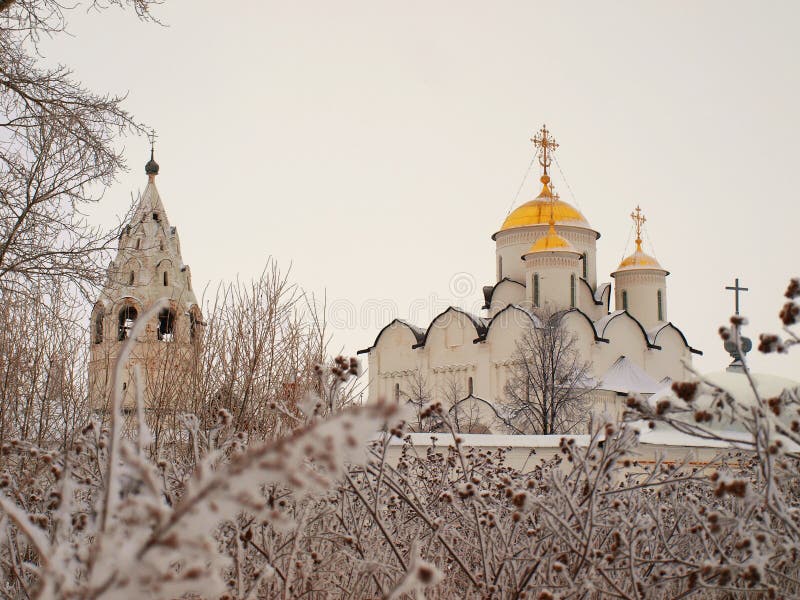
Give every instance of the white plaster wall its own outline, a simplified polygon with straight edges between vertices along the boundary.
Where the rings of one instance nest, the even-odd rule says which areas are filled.
[[[671,327],[667,327],[660,332],[655,341],[655,345],[660,346],[662,350],[652,350],[647,359],[647,372],[658,381],[666,376],[678,381],[689,379],[692,374],[683,366],[683,361],[691,361],[691,354],[679,333]]]
[[[638,270],[618,271],[613,274],[616,280],[615,291],[615,306],[617,311],[623,309],[623,291],[627,291],[628,304],[627,310],[648,329],[658,324],[668,321],[667,310],[666,280],[664,272],[659,270]],[[657,294],[659,289],[662,293],[662,306],[663,318],[659,321],[658,314],[658,303]]]
[[[520,284],[525,280],[521,279],[519,283],[511,281],[503,281],[498,284],[494,291],[489,310],[489,316],[493,317],[500,311],[511,304],[523,304],[526,300],[526,290],[524,284]]]
[[[563,310],[571,308],[571,277],[574,277],[576,293],[575,302],[578,309],[580,300],[579,261],[578,256],[570,252],[540,252],[526,256],[526,274],[527,300],[532,306],[534,302],[534,275],[539,274],[539,307],[554,310]]]
[[[629,316],[624,313],[610,320],[601,336],[610,341],[606,343],[597,343],[594,362],[594,373],[599,376],[603,375],[622,354],[642,368],[646,369],[646,356],[648,352],[647,342],[639,325]]]

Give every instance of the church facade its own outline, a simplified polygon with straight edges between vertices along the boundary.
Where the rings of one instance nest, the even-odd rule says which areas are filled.
[[[150,411],[158,409],[168,410],[183,400],[189,382],[197,365],[196,354],[202,341],[204,325],[199,305],[192,289],[190,268],[183,263],[177,229],[170,224],[155,182],[160,167],[152,157],[145,167],[148,182],[129,223],[124,228],[119,238],[117,254],[108,268],[106,283],[92,311],[91,324],[90,357],[88,370],[90,403],[94,410],[100,412],[108,410],[112,372],[122,347],[131,335],[134,324],[149,313],[158,301],[166,305],[152,315],[143,332],[136,339],[121,382],[124,410],[129,411],[135,409],[137,385],[142,394],[145,407]]]
[[[687,379],[693,353],[701,353],[691,347],[683,333],[668,319],[667,272],[656,259],[642,251],[641,229],[644,219],[638,207],[633,214],[637,233],[636,248],[611,275],[615,284],[599,283],[596,264],[598,232],[591,227],[584,214],[554,194],[548,170],[556,144],[544,126],[534,139],[542,168],[541,189],[536,197],[513,210],[492,237],[495,243],[496,283],[484,288],[484,313],[479,316],[451,306],[422,328],[398,318],[382,328],[371,347],[359,352],[369,354],[369,401],[415,398],[424,386],[430,401],[441,401],[446,408],[467,407],[480,416],[481,431],[500,432],[497,416],[502,414],[507,385],[515,362],[519,362],[518,342],[533,328],[541,327],[544,315],[560,314],[567,330],[573,334],[580,357],[590,365],[592,402],[609,412],[619,413],[626,393],[652,394],[673,380]]]

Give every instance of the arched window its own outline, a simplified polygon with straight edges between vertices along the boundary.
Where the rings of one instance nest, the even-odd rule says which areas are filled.
[[[190,329],[190,339],[195,340],[198,332],[197,328],[199,324],[199,317],[198,313],[195,309],[191,309],[189,313]]]
[[[400,399],[400,387],[399,383],[395,383],[394,390],[394,398],[396,403],[399,403]]]
[[[572,309],[576,306],[576,279],[575,274],[571,274],[570,279],[570,305]]]
[[[163,284],[164,286],[168,286],[168,272],[166,271],[164,271],[163,276]]]
[[[130,285],[130,286],[134,285],[135,277],[134,271],[129,272],[128,285]]]
[[[172,341],[174,338],[174,334],[175,314],[169,309],[164,309],[159,313],[158,320],[157,339],[163,341]]]
[[[99,308],[96,313],[94,319],[94,343],[99,344],[103,342],[104,312],[102,308]]]
[[[664,321],[663,312],[663,305],[662,290],[659,289],[657,292],[657,299],[658,321]]]
[[[588,279],[588,255],[585,251],[582,256],[583,268],[583,277],[584,279]]]
[[[468,394],[470,397],[473,393],[473,379],[472,377],[468,377]]]
[[[122,308],[119,313],[118,324],[118,334],[117,339],[120,341],[124,340],[128,338],[133,327],[138,314],[137,310],[133,306],[127,305]]]
[[[534,307],[539,307],[540,304],[539,299],[539,274],[535,273],[533,277],[533,301]]]
[[[627,310],[628,308],[628,300],[627,291],[623,290],[622,293],[622,300],[623,310]]]

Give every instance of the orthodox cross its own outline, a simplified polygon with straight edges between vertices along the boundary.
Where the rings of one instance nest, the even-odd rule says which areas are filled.
[[[630,215],[634,222],[636,230],[637,244],[641,244],[641,235],[643,226],[646,221],[646,219],[641,210],[638,204],[634,211]]]
[[[559,146],[544,124],[541,129],[537,132],[531,140],[540,151],[539,158],[539,162],[543,169],[543,174],[547,176],[547,170],[551,163],[552,159],[552,153]]]
[[[151,146],[151,161],[153,158],[155,141],[157,137],[155,130],[151,130],[151,132],[147,136]]]
[[[739,278],[735,278],[735,286],[726,286],[726,290],[734,291],[735,297],[735,315],[739,315],[740,303],[740,292],[749,291],[749,289],[745,287],[740,287],[739,282]]]

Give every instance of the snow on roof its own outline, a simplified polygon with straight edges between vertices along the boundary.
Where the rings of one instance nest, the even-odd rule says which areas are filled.
[[[594,293],[594,301],[601,302],[603,298],[603,295],[608,287],[609,289],[611,285],[610,283],[601,283],[597,288]]]
[[[622,310],[618,310],[608,314],[594,322],[595,327],[599,335],[603,335],[606,325],[614,318],[626,311]]]
[[[664,386],[652,378],[640,367],[624,356],[620,356],[599,380],[598,389],[624,393],[654,394]]]

